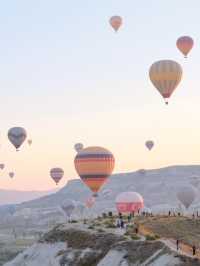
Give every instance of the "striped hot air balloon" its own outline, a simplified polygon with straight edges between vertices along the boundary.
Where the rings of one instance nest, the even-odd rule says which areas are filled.
[[[52,179],[53,179],[57,186],[58,184],[63,177],[64,175],[64,170],[61,168],[55,167],[57,168],[52,168],[50,171],[50,175]]]
[[[182,69],[180,65],[176,62],[171,60],[162,60],[154,63],[150,68],[149,73],[150,79],[155,87],[166,101],[166,104],[168,104],[168,100],[180,82],[182,77]]]
[[[108,150],[104,148],[100,147],[87,147],[79,152],[76,156],[74,162],[76,170],[83,182],[89,187],[92,192],[96,195],[108,178],[111,175],[114,168],[115,160],[113,154]]]
[[[191,49],[193,48],[194,42],[192,38],[188,36],[183,36],[179,38],[176,43],[178,49],[181,51],[185,58],[187,58],[187,56]]]

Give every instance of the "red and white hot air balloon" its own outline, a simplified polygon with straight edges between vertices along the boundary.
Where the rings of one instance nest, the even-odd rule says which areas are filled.
[[[143,198],[139,193],[135,192],[121,192],[117,197],[115,201],[116,203],[116,207],[118,211],[118,212],[123,213],[127,213],[136,212],[140,210],[144,207],[144,202]]]
[[[88,198],[85,203],[87,207],[88,208],[92,208],[92,207],[95,203],[96,199],[95,201],[95,197],[91,196],[93,197]]]
[[[178,39],[176,43],[177,47],[180,51],[181,51],[185,58],[187,58],[188,53],[190,52],[193,47],[194,43],[193,39],[191,37],[187,36],[183,36],[179,38]]]
[[[117,32],[121,26],[122,24],[122,17],[118,16],[112,16],[109,21],[111,26],[112,26],[113,29]]]
[[[52,168],[50,171],[50,175],[51,177],[55,182],[57,186],[58,184],[63,177],[64,176],[64,172],[62,168],[60,168],[56,167],[58,168]]]

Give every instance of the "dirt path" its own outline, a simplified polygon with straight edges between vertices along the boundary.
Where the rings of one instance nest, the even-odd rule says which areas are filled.
[[[172,250],[178,253],[179,254],[184,255],[191,258],[198,258],[200,261],[200,253],[198,249],[196,253],[196,254],[197,255],[193,256],[192,251],[192,247],[186,244],[180,242],[179,246],[179,250],[177,250],[176,241],[175,239],[169,238],[161,238],[158,240],[162,242]],[[144,236],[154,233],[150,231],[150,230],[146,228],[142,225],[139,225],[139,233]]]

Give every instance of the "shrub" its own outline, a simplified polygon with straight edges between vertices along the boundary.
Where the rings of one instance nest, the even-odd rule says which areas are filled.
[[[78,221],[76,220],[71,220],[71,223],[78,223]]]
[[[132,234],[131,237],[131,239],[135,240],[139,240],[141,238],[136,234]]]
[[[147,241],[151,241],[156,240],[156,239],[155,235],[146,235],[146,239]]]
[[[88,225],[88,229],[95,229],[94,225],[90,225],[89,227]]]

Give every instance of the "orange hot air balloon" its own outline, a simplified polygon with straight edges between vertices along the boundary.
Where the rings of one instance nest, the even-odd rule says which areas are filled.
[[[99,191],[108,178],[112,173],[114,168],[115,160],[113,154],[108,150],[104,148],[100,147],[89,147],[82,149],[76,156],[74,162],[76,170],[82,180],[90,189],[94,194],[96,196],[98,191]]]
[[[177,62],[170,60],[162,60],[156,62],[150,67],[149,74],[150,79],[153,84],[162,96],[166,101],[166,104],[168,104],[168,100],[180,82],[182,77],[182,68]]]
[[[122,18],[119,16],[113,16],[109,19],[111,20],[109,21],[111,26],[112,26],[113,29],[117,32],[118,31],[122,24]]]
[[[187,56],[191,49],[193,48],[194,42],[192,38],[188,36],[183,36],[179,38],[176,43],[177,47],[183,54],[186,59],[187,57]]]

